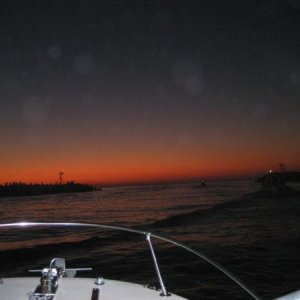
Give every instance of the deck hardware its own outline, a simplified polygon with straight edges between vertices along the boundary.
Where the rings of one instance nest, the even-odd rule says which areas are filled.
[[[98,300],[99,298],[99,290],[100,292],[99,288],[93,288],[91,300]]]
[[[147,284],[145,285],[144,286],[144,287],[149,289],[157,291],[155,290],[157,290],[156,286],[148,284]]]
[[[146,239],[149,245],[150,250],[152,255],[153,260],[157,275],[160,285],[160,295],[163,296],[170,296],[171,294],[167,292],[167,290],[163,282],[162,278],[158,264],[154,250],[151,240],[151,233],[147,233],[146,235]]]
[[[105,283],[104,278],[102,277],[97,277],[95,281],[95,284],[98,285],[104,285]]]
[[[35,294],[30,295],[29,300],[52,300],[54,299],[54,295],[56,294],[49,294],[51,293],[47,294],[39,293],[33,293]]]

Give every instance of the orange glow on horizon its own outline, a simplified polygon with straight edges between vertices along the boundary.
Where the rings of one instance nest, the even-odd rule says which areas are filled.
[[[48,164],[41,163],[34,165],[29,162],[22,166],[18,165],[11,165],[7,168],[5,178],[3,173],[1,174],[0,183],[10,182],[41,183],[52,183],[59,182],[59,171],[63,169],[64,173],[63,178],[64,182],[71,181],[94,184],[108,185],[119,184],[142,183],[175,182],[203,179],[210,180],[218,178],[236,178],[248,176],[257,176],[263,174],[270,168],[276,170],[280,161],[269,159],[263,156],[253,158],[253,156],[244,154],[236,155],[232,154],[223,159],[220,157],[210,157],[206,160],[202,160],[198,157],[187,156],[183,159],[176,161],[176,157],[170,158],[146,157],[142,157],[127,159],[118,158],[97,161],[93,159],[73,162],[69,160],[64,163],[54,161]],[[294,164],[294,166],[299,168],[299,164]]]
[[[176,182],[203,179],[211,179],[249,177],[255,177],[266,173],[269,169],[277,170],[281,161],[287,165],[287,170],[300,170],[300,164],[297,146],[293,147],[287,143],[267,146],[263,148],[249,140],[235,142],[233,138],[209,140],[193,140],[188,143],[179,144],[174,140],[170,139],[154,141],[144,140],[130,141],[122,140],[100,140],[94,143],[81,141],[82,145],[78,145],[78,140],[66,140],[62,148],[56,143],[41,144],[32,151],[32,145],[21,148],[16,146],[12,152],[8,147],[2,149],[3,155],[0,178],[0,184],[7,182],[44,183],[52,183],[59,182],[59,171],[64,170],[63,182],[71,181],[103,185],[166,182]]]

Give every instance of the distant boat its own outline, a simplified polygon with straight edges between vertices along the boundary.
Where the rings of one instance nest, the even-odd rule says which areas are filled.
[[[201,180],[200,184],[197,185],[196,188],[201,188],[206,187],[206,183],[205,180]]]

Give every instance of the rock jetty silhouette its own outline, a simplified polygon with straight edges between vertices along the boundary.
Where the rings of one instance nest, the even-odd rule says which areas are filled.
[[[102,189],[91,185],[85,184],[76,183],[72,181],[64,183],[46,184],[28,184],[19,182],[7,183],[3,185],[0,185],[0,197],[10,197],[25,196],[40,195],[47,194],[70,193],[87,192],[91,191],[100,190]]]
[[[285,184],[288,182],[299,182],[300,180],[300,172],[270,172],[259,178],[255,181],[261,183],[263,190],[264,191],[270,194],[275,194],[273,195],[291,192],[293,191],[293,189]]]

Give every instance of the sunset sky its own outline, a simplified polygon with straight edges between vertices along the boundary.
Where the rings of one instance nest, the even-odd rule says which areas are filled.
[[[260,175],[270,169],[276,169],[283,161],[289,170],[300,170],[300,3],[296,0],[219,0],[157,0],[105,1],[30,0],[26,1],[1,1],[0,17],[0,183],[16,181],[28,182],[57,182],[59,171],[64,170],[64,180],[104,184],[151,182],[165,182],[223,178],[235,178]]]

